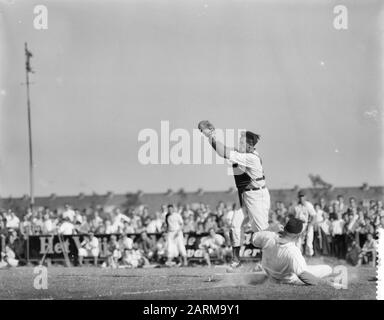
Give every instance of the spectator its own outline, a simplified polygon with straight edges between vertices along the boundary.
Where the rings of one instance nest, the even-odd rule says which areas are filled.
[[[95,237],[93,233],[92,232],[88,235],[90,236],[85,236],[83,241],[82,242],[78,251],[79,261],[79,265],[82,266],[84,257],[89,257],[89,256],[93,257],[93,262],[94,266],[97,266],[99,253],[100,253],[99,246],[99,240]]]
[[[111,235],[110,239],[108,243],[107,254],[107,266],[113,268],[117,268],[118,266],[118,262],[122,255],[119,244],[115,235]]]
[[[59,227],[58,229],[58,233],[64,235],[70,235],[75,234],[75,229],[76,231],[74,224],[70,222],[70,218],[67,216]]]
[[[102,224],[103,224],[103,220],[104,219],[100,218],[99,213],[98,211],[94,211],[93,216],[93,217],[90,222],[90,229],[94,231],[95,232],[97,232]]]
[[[158,233],[162,232],[163,228],[163,221],[160,216],[160,213],[156,212],[155,215],[154,219],[150,220],[146,228],[146,232],[149,233]]]
[[[363,263],[368,264],[371,260],[373,263],[374,266],[376,262],[377,241],[373,238],[373,236],[371,233],[367,233],[367,238],[364,244],[360,254],[359,256],[359,260],[358,264],[360,265]]]
[[[53,222],[51,218],[50,217],[50,213],[48,210],[44,213],[43,217],[42,228],[42,233],[45,234],[53,234],[56,229],[56,227]]]
[[[155,255],[157,249],[156,244],[156,240],[153,235],[152,237],[148,236],[147,232],[143,231],[142,231],[140,235],[140,240],[138,243],[138,247],[144,255],[148,260],[152,261]]]
[[[351,246],[348,248],[346,256],[346,261],[352,265],[355,266],[359,263],[359,258],[361,253],[361,249],[359,245],[358,245],[356,241],[352,241]]]
[[[210,228],[208,231],[208,236],[202,238],[200,243],[200,247],[204,250],[204,258],[209,267],[210,265],[211,267],[211,257],[215,257],[221,261],[223,262],[224,249],[223,246],[225,243],[225,238],[219,234],[216,233],[214,228]]]
[[[9,228],[16,230],[18,230],[19,229],[20,221],[18,217],[16,215],[12,210],[9,210],[7,215],[6,216],[6,227]]]
[[[123,234],[123,235],[119,241],[119,246],[121,249],[123,251],[127,249],[129,249],[129,250],[133,248],[133,242],[132,238],[128,237],[128,235],[127,234]]]
[[[345,222],[342,218],[340,213],[338,213],[336,219],[332,221],[331,228],[331,234],[333,238],[332,246],[332,250],[337,258],[341,259],[345,257],[345,237],[343,233],[344,226]]]
[[[68,204],[65,204],[64,209],[64,211],[62,215],[63,219],[64,219],[68,218],[69,220],[67,221],[71,222],[74,222],[75,215],[75,211],[73,210],[72,209]]]

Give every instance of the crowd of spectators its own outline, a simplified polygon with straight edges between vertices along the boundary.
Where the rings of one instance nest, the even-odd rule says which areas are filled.
[[[21,249],[23,241],[30,235],[41,235],[60,234],[64,235],[81,234],[87,235],[79,252],[79,263],[82,264],[83,257],[92,256],[97,264],[98,248],[99,244],[95,234],[111,234],[108,247],[111,254],[104,265],[111,266],[121,265],[129,267],[145,266],[155,259],[159,259],[165,255],[164,236],[155,241],[148,234],[166,232],[165,216],[167,212],[167,206],[163,205],[159,211],[151,212],[144,204],[123,212],[119,207],[107,212],[102,208],[89,208],[82,210],[72,208],[69,204],[61,208],[36,208],[25,213],[9,210],[0,212],[0,236],[3,242],[2,263],[13,260],[14,256],[10,252],[18,253]],[[334,200],[328,201],[324,198],[313,204],[315,213],[308,222],[308,226],[313,230],[313,237],[307,237],[306,241],[311,241],[312,252],[305,254],[333,256],[340,259],[346,259],[352,264],[366,263],[375,260],[376,232],[379,227],[384,227],[384,212],[382,200],[362,200],[358,201],[352,197],[346,200],[340,195]],[[230,222],[227,217],[232,215],[231,211],[238,209],[236,204],[219,202],[215,208],[203,203],[180,205],[175,207],[183,217],[185,233],[193,232],[199,234],[207,233],[217,235],[223,235],[222,245],[229,246],[229,240],[228,233]],[[270,213],[270,223],[284,225],[288,218],[295,215],[297,202],[286,204],[278,200],[272,207]],[[143,239],[137,244],[131,239],[130,234],[139,234]]]

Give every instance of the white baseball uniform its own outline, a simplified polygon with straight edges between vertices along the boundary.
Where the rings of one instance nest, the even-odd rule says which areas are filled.
[[[270,206],[270,195],[266,185],[261,160],[259,154],[255,151],[252,153],[242,153],[235,151],[230,151],[229,160],[233,163],[237,163],[240,169],[246,173],[250,178],[249,183],[242,193],[242,207],[245,217],[249,219],[253,231],[256,232],[264,230],[268,228],[268,218]],[[243,224],[248,223],[247,219],[244,219]]]
[[[300,250],[295,243],[280,237],[280,235],[274,232],[267,231],[263,231],[255,234],[253,238],[253,244],[262,249],[262,266],[269,277],[281,283],[296,284],[304,285],[304,283],[299,279],[299,275],[306,271],[319,278],[322,278],[332,274],[332,268],[327,265],[321,265],[311,266],[307,265],[305,260]]]
[[[183,234],[182,230],[183,220],[180,214],[176,212],[174,212],[167,217],[168,228],[167,237],[167,252],[168,258],[174,258],[180,255],[185,256],[187,255],[184,240]]]
[[[236,210],[232,210],[227,213],[226,217],[228,225],[229,225],[231,238],[232,246],[237,247],[241,246],[241,231],[243,222],[245,217],[244,216],[243,210],[240,208]]]
[[[314,235],[314,230],[313,225],[309,222],[316,217],[316,212],[312,204],[308,201],[304,201],[304,204],[297,204],[295,207],[295,218],[302,220],[304,222],[303,227],[302,237],[299,238],[297,245],[301,249],[303,242],[305,242],[305,246],[304,250],[307,255],[312,256],[314,253],[313,247]]]

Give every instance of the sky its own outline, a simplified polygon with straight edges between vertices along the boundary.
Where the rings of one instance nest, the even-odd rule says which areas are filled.
[[[28,143],[24,44],[26,40],[33,57],[30,62],[35,72],[31,77],[31,97],[35,184],[35,195],[117,192],[163,192],[168,189],[193,191],[202,188],[206,190],[225,190],[233,186],[233,178],[227,174],[227,165],[212,164],[208,165],[143,165],[138,160],[138,152],[143,143],[138,140],[139,131],[149,128],[160,132],[160,121],[169,121],[170,129],[182,128],[191,133],[201,119],[209,119],[217,128],[246,129],[262,134],[257,148],[262,157],[268,188],[291,188],[296,185],[303,187],[311,185],[307,174],[319,174],[327,181],[336,186],[384,185],[383,128],[383,47],[382,0],[342,1],[348,11],[348,30],[335,30],[333,23],[336,16],[332,9],[340,2],[315,0],[283,1],[198,0],[170,1],[103,1],[99,0],[71,1],[36,1],[0,0],[0,197],[17,196],[29,193],[28,166]],[[48,8],[48,30],[37,30],[33,27],[34,7],[39,3]]]

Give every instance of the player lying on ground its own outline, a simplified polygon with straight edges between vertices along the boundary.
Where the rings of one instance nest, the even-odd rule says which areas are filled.
[[[238,172],[233,171],[235,175],[239,175],[236,182],[242,206],[244,217],[240,230],[240,237],[236,233],[239,228],[233,228],[233,247],[234,259],[230,267],[236,268],[240,266],[240,261],[239,257],[240,247],[244,240],[244,226],[250,222],[253,233],[268,229],[268,217],[270,206],[270,195],[266,186],[266,182],[261,159],[255,147],[261,136],[249,131],[244,132],[240,138],[238,150],[228,147],[216,139],[215,130],[212,124],[207,121],[200,121],[199,128],[203,134],[207,137],[209,142],[218,155],[237,165]]]
[[[268,277],[281,283],[300,285],[308,285],[327,284],[335,287],[336,285],[330,281],[322,279],[332,274],[332,268],[327,265],[307,265],[305,260],[300,250],[296,244],[303,230],[303,222],[295,218],[291,218],[284,227],[284,230],[278,233],[269,231],[262,231],[254,234],[252,239],[253,245],[262,249],[262,266]]]

